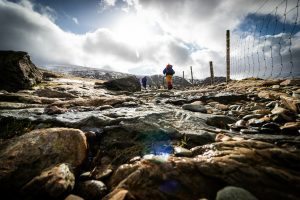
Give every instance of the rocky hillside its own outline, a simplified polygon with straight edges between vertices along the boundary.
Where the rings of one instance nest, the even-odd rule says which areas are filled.
[[[29,89],[34,85],[41,82],[42,78],[42,74],[37,68],[30,60],[29,55],[25,52],[2,51],[0,51],[0,89],[3,89],[7,91],[15,91],[23,89]]]
[[[149,89],[141,91],[136,77],[108,82],[82,78],[56,77],[48,75],[41,83],[28,90],[13,92],[2,90],[0,94],[0,188],[2,195],[10,199],[112,199],[116,200],[131,199],[206,199],[210,200],[233,199],[286,199],[297,200],[300,195],[300,105],[300,80],[262,80],[250,79],[204,87],[194,87],[184,90]]]
[[[77,77],[94,79],[103,80],[111,80],[123,78],[131,76],[134,76],[131,74],[118,72],[101,69],[99,69],[77,66],[42,66],[42,68],[49,71],[56,72],[64,74],[72,75]],[[164,82],[164,78],[165,79],[163,75],[152,75],[150,76],[146,76],[148,81],[147,80],[147,85],[151,87],[154,87],[159,88],[163,87]],[[192,85],[188,80],[181,78],[183,77],[174,76],[173,81],[175,87],[187,87]],[[202,84],[202,81],[198,80],[194,80],[196,84]],[[143,78],[145,76],[135,76],[139,79]],[[207,84],[207,81],[203,80],[203,84]],[[221,81],[215,81],[219,83]],[[215,79],[218,80],[220,79]]]

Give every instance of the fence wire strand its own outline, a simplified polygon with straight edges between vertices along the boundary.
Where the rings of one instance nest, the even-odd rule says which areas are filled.
[[[295,46],[299,46],[295,43],[300,41],[298,32],[300,31],[299,16],[299,6],[300,0],[283,0],[279,2],[266,0],[261,3],[255,11],[248,16],[253,28],[243,31],[239,31],[239,37],[232,43],[234,44],[232,58],[232,62],[233,76],[238,79],[250,77],[263,78],[267,79],[272,78],[294,78],[299,75],[295,74],[297,69],[296,67],[300,64],[295,62]]]

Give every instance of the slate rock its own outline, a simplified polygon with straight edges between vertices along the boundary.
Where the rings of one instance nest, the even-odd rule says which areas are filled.
[[[29,89],[36,84],[42,82],[42,74],[36,66],[31,62],[30,57],[26,52],[6,51],[0,51],[0,89],[3,89],[7,91],[16,91],[25,89]]]

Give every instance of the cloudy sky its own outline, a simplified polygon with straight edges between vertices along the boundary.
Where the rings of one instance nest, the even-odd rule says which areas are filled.
[[[253,35],[253,31],[257,21],[264,18],[282,0],[154,0],[0,0],[0,50],[19,50],[28,52],[36,65],[76,65],[100,68],[136,74],[143,74],[147,75],[161,73],[167,63],[173,64],[176,73],[181,75],[183,70],[188,74],[189,66],[193,66],[194,75],[197,79],[209,76],[209,61],[213,60],[216,76],[225,76],[225,34],[227,29],[232,30],[232,45],[238,46],[242,35],[246,33],[242,40],[247,39],[252,44],[259,45],[259,41],[250,36],[262,37],[267,36],[271,43],[271,33],[267,31],[258,36],[259,27]],[[295,21],[297,9],[293,9],[289,14],[285,22],[291,30]],[[297,4],[298,0],[287,0],[279,7],[284,10],[286,2],[288,10]],[[283,33],[279,27],[273,34],[277,39],[280,34],[285,34],[287,37],[282,39],[288,44],[288,32]],[[293,42],[293,50],[297,51],[300,47],[297,37]],[[300,36],[298,24],[292,36]],[[284,18],[279,18],[279,22],[284,22]],[[233,51],[233,55],[243,56]],[[233,64],[237,64],[239,59],[235,59]],[[255,48],[250,51],[257,52]],[[275,12],[272,17],[276,18]]]

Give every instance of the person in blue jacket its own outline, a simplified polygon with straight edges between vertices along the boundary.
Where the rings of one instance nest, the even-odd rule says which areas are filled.
[[[173,88],[172,77],[175,73],[175,72],[172,67],[174,67],[170,64],[167,64],[165,70],[164,68],[163,73],[166,77],[166,79],[168,90],[171,90]]]
[[[145,75],[142,79],[142,85],[144,88],[145,89],[146,89],[147,81],[147,77]]]

